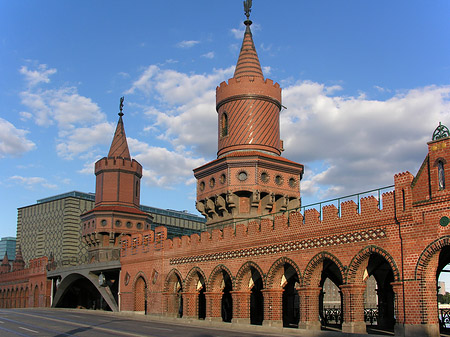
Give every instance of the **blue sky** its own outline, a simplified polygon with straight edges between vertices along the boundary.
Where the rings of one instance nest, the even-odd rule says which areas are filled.
[[[125,96],[124,119],[131,155],[145,167],[141,201],[145,205],[195,212],[195,182],[191,170],[215,158],[217,149],[217,116],[215,110],[215,86],[232,76],[244,32],[242,1],[86,1],[16,1],[0,1],[0,188],[1,236],[15,236],[17,208],[33,204],[39,199],[73,190],[94,193],[93,163],[107,154],[118,117],[119,97]],[[281,134],[286,150],[282,156],[306,165],[301,185],[303,204],[393,184],[393,174],[407,170],[415,174],[426,154],[428,141],[439,122],[450,126],[450,2],[446,0],[424,1],[407,0],[391,1],[282,1],[254,0],[251,17],[254,40],[265,76],[279,82],[283,88],[283,105],[288,108],[281,113]]]

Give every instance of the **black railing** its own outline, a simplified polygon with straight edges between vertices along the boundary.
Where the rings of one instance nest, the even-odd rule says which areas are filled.
[[[439,309],[439,316],[440,324],[442,328],[449,328],[450,326],[450,309]]]
[[[343,318],[341,309],[337,308],[323,308],[323,324],[326,325],[334,324],[338,325],[342,324]],[[376,325],[378,320],[378,308],[365,308],[364,311],[364,321],[372,325]],[[450,323],[450,309],[447,309],[446,318],[448,323]]]
[[[301,212],[305,215],[305,210],[316,209],[319,214],[319,220],[323,220],[323,216],[322,207],[329,205],[334,205],[337,210],[337,215],[341,217],[341,203],[347,201],[354,201],[357,208],[357,212],[361,211],[360,202],[362,198],[373,196],[377,199],[379,209],[382,209],[382,195],[385,193],[390,192],[395,190],[395,185],[390,185],[384,187],[336,198],[318,202],[290,209],[282,210],[278,212],[255,217],[226,221],[219,226],[222,230],[224,227],[233,226],[236,231],[236,225],[242,223],[247,224],[255,221],[261,223],[261,220],[266,219],[274,221],[276,217],[284,215],[287,216],[288,225],[290,220],[290,216],[292,212]],[[306,221],[304,217],[302,221]]]

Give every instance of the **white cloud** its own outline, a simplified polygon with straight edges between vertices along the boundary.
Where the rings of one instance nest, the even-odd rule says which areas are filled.
[[[79,95],[76,87],[68,87],[44,89],[38,86],[39,82],[50,83],[49,76],[55,73],[55,69],[47,69],[47,65],[39,65],[36,70],[29,70],[25,66],[21,68],[21,73],[25,75],[28,81],[34,81],[34,86],[20,93],[22,104],[26,106],[30,111],[20,113],[23,119],[28,119],[33,118],[36,124],[42,126],[56,125],[58,129],[57,148],[57,153],[61,156],[67,159],[71,159],[76,155],[84,155],[99,144],[104,144],[105,140],[109,138],[113,131],[113,125],[106,122],[106,117],[97,104],[87,97]]]
[[[283,104],[288,108],[280,113],[281,135],[286,150],[283,157],[305,164],[305,176],[301,187],[303,195],[328,198],[393,184],[393,174],[406,170],[415,174],[426,153],[426,144],[439,121],[449,121],[450,102],[450,87],[429,87],[413,89],[396,94],[386,100],[372,100],[363,95],[352,98],[339,93],[344,89],[339,85],[328,86],[318,83],[306,81],[287,86],[283,91]],[[215,110],[215,86],[232,76],[233,68],[215,70],[209,74],[187,74],[172,70],[165,70],[153,65],[146,69],[130,90],[151,98],[155,103],[144,110],[152,124],[143,126],[148,133],[171,144],[174,150],[155,148],[140,150],[138,157],[149,161],[144,166],[148,171],[147,180],[156,185],[177,181],[180,173],[167,169],[168,162],[185,168],[185,177],[192,177],[190,170],[215,157],[217,149],[217,114]],[[161,161],[162,168],[156,159],[150,160],[152,154],[156,158],[171,158]],[[183,154],[190,160],[180,163]],[[204,162],[196,159],[192,162],[193,158],[207,158]]]
[[[182,48],[190,48],[200,43],[199,41],[193,40],[186,40],[179,42],[177,45],[177,47]]]
[[[57,185],[49,183],[45,178],[39,177],[24,177],[15,175],[15,176],[10,177],[10,180],[12,180],[17,182],[22,185],[26,188],[28,189],[32,189],[36,187],[41,186],[46,188],[53,189],[57,188]]]
[[[151,146],[132,138],[128,138],[128,143],[134,158],[144,167],[143,180],[148,186],[155,186],[163,188],[170,188],[180,183],[187,184],[192,183],[192,169],[196,167],[200,166],[207,161],[203,158],[194,158],[185,153],[171,151],[166,148]]]
[[[36,70],[29,70],[27,66],[23,66],[19,69],[20,73],[24,75],[26,80],[27,81],[29,86],[34,86],[41,82],[48,83],[50,82],[49,76],[54,74],[58,71],[57,70],[53,68],[51,69],[47,69],[47,65],[45,64],[40,64],[37,68]]]
[[[21,129],[16,128],[13,124],[4,119],[0,117],[0,158],[9,155],[14,156],[18,156],[24,153],[32,150],[36,147],[35,143],[31,141],[26,138],[28,131]]]
[[[218,83],[232,76],[235,67],[230,67],[226,69],[216,69],[210,74],[187,74],[171,70],[164,70],[151,64],[142,74],[129,91],[148,95],[152,91],[158,106],[150,106],[145,111],[146,115],[153,121],[152,125],[144,127],[146,131],[159,132],[156,136],[170,142],[174,148],[180,151],[194,151],[198,155],[213,157],[217,150],[217,114],[215,110],[215,89]]]
[[[433,86],[415,89],[400,93],[385,101],[370,100],[363,97],[351,97],[329,96],[330,90],[323,85],[311,82],[303,82],[287,88],[283,91],[283,104],[289,108],[281,113],[281,131],[287,158],[303,163],[326,162],[326,168],[319,172],[306,171],[305,178],[307,182],[305,192],[316,193],[319,185],[331,194],[359,192],[362,186],[369,188],[379,187],[393,183],[393,174],[409,169],[414,175],[426,154],[426,142],[431,140],[431,134],[438,123],[449,119],[450,103],[450,87],[437,87]]]
[[[215,57],[215,53],[212,51],[207,53],[206,53],[202,55],[202,57],[210,59],[213,59]]]
[[[63,136],[57,140],[57,153],[62,157],[68,159],[73,159],[74,156],[89,151],[92,147],[100,145],[106,145],[110,144],[114,131],[114,124],[106,122],[93,125],[89,127],[82,127],[76,128],[67,133],[62,133]]]

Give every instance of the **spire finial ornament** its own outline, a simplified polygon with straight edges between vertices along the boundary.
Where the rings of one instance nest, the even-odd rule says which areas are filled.
[[[120,103],[119,107],[120,111],[118,115],[121,117],[123,116],[123,107],[124,97],[123,95],[120,99]]]
[[[246,0],[242,3],[244,4],[244,8],[245,14],[247,18],[247,19],[244,23],[247,25],[251,25],[252,21],[249,19],[251,10],[252,2],[252,0]]]
[[[439,125],[435,130],[433,134],[432,139],[433,141],[436,140],[443,138],[449,137],[450,135],[449,129],[446,126],[441,124],[441,122],[439,122]]]

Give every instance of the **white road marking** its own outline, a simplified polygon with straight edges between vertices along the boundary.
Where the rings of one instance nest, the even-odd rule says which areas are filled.
[[[33,330],[23,327],[19,327],[19,328],[30,332],[37,333],[39,332],[34,330]]]

